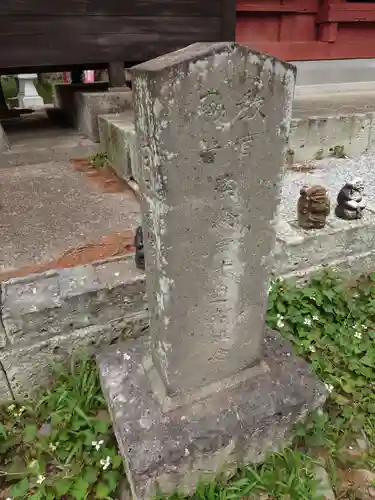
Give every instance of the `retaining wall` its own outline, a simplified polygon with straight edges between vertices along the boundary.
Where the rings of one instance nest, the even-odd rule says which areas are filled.
[[[102,344],[110,344],[116,340],[141,335],[148,327],[148,317],[144,275],[135,268],[132,255],[68,269],[52,270],[42,273],[14,279],[2,283],[1,294],[0,365],[0,399],[27,395],[35,389],[48,383],[53,363],[63,361],[78,353],[91,354]]]

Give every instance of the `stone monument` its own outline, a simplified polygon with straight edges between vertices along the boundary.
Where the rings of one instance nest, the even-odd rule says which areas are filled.
[[[125,458],[127,475],[134,500],[151,499],[157,490],[191,492],[200,479],[235,472],[238,463],[260,461],[266,451],[284,443],[293,424],[325,401],[325,391],[312,374],[306,362],[295,357],[289,344],[265,326],[269,274],[268,263],[275,236],[273,225],[278,203],[283,153],[288,133],[296,70],[292,66],[233,43],[198,43],[133,68],[133,86],[135,94],[135,124],[141,159],[140,185],[144,235],[147,292],[149,303],[151,336],[115,346],[102,353],[98,359],[103,389],[107,399],[120,449]]]
[[[18,95],[18,107],[23,108],[40,109],[44,108],[44,103],[43,98],[39,95],[35,86],[34,81],[39,76],[36,74],[18,74],[17,76],[19,84]]]

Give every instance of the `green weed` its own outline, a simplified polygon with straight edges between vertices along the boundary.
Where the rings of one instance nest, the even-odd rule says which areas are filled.
[[[349,489],[343,493],[340,487],[340,472],[349,466],[375,470],[375,273],[349,283],[332,270],[315,276],[308,285],[301,286],[278,279],[270,288],[267,320],[270,327],[278,330],[293,344],[297,354],[306,358],[319,378],[325,382],[330,395],[324,408],[313,413],[307,422],[297,425],[293,444],[282,452],[269,455],[262,465],[243,467],[230,482],[219,481],[199,485],[191,500],[287,499],[292,500],[319,500],[319,484],[313,473],[317,462],[325,467],[339,498],[358,498],[355,490]],[[55,387],[41,395],[35,402],[13,404],[0,410],[0,487],[7,498],[39,500],[60,499],[113,498],[123,474],[121,459],[118,455],[93,362],[85,361],[72,368],[69,372],[60,371],[57,375]],[[354,456],[347,452],[358,438],[367,443],[366,450]],[[180,500],[188,497],[175,493],[168,500]]]
[[[108,157],[107,153],[103,152],[98,152],[89,158],[89,162],[91,166],[98,169],[103,168],[108,165]]]
[[[5,492],[4,498],[37,500],[72,499],[79,500],[88,498],[108,499],[113,497],[123,473],[121,459],[118,455],[105,403],[101,392],[95,365],[92,361],[81,361],[69,371],[60,371],[56,373],[56,385],[42,394],[38,400],[21,403],[13,403],[0,409],[0,489]]]

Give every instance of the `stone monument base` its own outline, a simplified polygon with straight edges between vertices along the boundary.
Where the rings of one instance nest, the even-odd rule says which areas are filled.
[[[201,479],[207,480],[221,474],[230,477],[241,463],[262,461],[267,451],[274,450],[285,444],[295,423],[305,417],[309,411],[323,405],[327,392],[311,372],[307,363],[293,354],[291,345],[280,337],[278,333],[267,329],[264,344],[264,357],[260,363],[224,380],[216,382],[193,393],[183,395],[178,399],[163,396],[151,359],[150,341],[143,338],[110,348],[99,355],[98,362],[103,390],[111,413],[120,450],[124,458],[133,500],[149,500],[160,490],[168,494],[176,489],[185,493],[191,493]]]

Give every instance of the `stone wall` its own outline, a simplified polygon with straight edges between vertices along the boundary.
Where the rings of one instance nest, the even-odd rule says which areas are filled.
[[[48,383],[53,363],[63,361],[78,353],[91,354],[99,345],[110,344],[116,340],[141,335],[148,327],[147,301],[145,295],[144,275],[135,268],[132,255],[68,269],[51,270],[44,273],[13,279],[2,283],[1,294],[0,351],[0,399],[29,394],[35,389]]]

